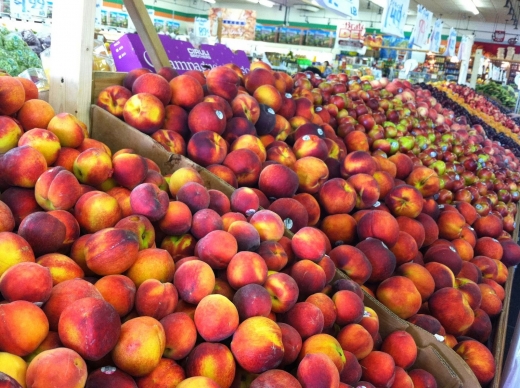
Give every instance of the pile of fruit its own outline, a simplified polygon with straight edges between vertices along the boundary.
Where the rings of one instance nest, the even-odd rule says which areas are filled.
[[[219,191],[206,189],[198,172],[184,167],[164,177],[156,164],[126,148],[115,153],[98,140],[90,139],[85,125],[69,114],[56,114],[46,102],[30,98],[34,90],[17,78],[0,77],[0,169],[1,209],[0,240],[0,292],[5,303],[0,304],[0,371],[28,388],[59,380],[61,386],[161,386],[178,382],[178,387],[267,387],[314,387],[319,380],[327,387],[391,387],[436,386],[433,375],[413,368],[417,348],[411,336],[399,331],[381,340],[376,315],[363,305],[364,288],[398,316],[439,335],[467,362],[482,385],[494,377],[495,363],[492,354],[483,344],[491,334],[491,318],[501,312],[508,266],[520,263],[520,247],[511,239],[518,198],[518,160],[511,151],[486,138],[483,127],[456,123],[453,113],[439,105],[430,92],[401,81],[363,81],[337,74],[324,81],[311,74],[298,74],[292,79],[259,63],[245,76],[233,65],[177,76],[171,68],[156,74],[140,69],[127,74],[125,86],[112,86],[102,92],[97,103],[163,144],[168,150],[183,153],[237,188],[229,198]],[[353,280],[337,279],[337,267]]]
[[[0,25],[0,70],[4,70],[9,74],[14,76],[18,75],[29,68],[42,68],[42,64],[40,59],[36,53],[30,48],[19,33],[10,31],[6,28]]]

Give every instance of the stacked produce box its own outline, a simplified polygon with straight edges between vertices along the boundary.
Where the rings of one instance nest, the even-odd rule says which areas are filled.
[[[491,334],[491,318],[501,313],[508,268],[520,261],[520,248],[512,238],[518,193],[518,160],[512,151],[487,138],[483,126],[464,124],[433,98],[431,92],[403,81],[363,81],[340,74],[323,79],[302,72],[291,78],[259,62],[245,75],[233,65],[179,75],[169,68],[154,74],[142,68],[129,73],[122,83],[103,90],[93,111],[92,138],[83,123],[68,114],[56,114],[47,103],[27,98],[31,91],[15,78],[0,78],[3,155],[0,160],[3,209],[7,222],[0,234],[0,243],[10,252],[0,269],[1,312],[5,318],[0,325],[0,369],[13,386],[38,387],[46,381],[59,381],[61,386],[86,386],[275,387],[347,387],[475,386],[488,384],[496,373],[493,355],[484,344]],[[435,334],[446,344],[433,343]]]

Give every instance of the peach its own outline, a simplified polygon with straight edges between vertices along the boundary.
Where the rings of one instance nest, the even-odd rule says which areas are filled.
[[[228,147],[224,139],[215,131],[203,130],[194,134],[189,141],[187,147],[187,154],[190,159],[203,166],[208,166],[214,164],[221,164],[224,160],[228,152]]]
[[[214,165],[216,164],[212,165],[206,166],[206,169],[216,176],[236,189],[238,185],[237,179],[233,171],[229,168],[225,166],[221,165]]]
[[[292,168],[297,159],[289,145],[281,141],[275,141],[269,145],[266,149],[266,161],[272,161],[277,162],[282,165]]]
[[[256,129],[254,125],[248,118],[244,117],[233,117],[227,121],[226,127],[224,132],[222,136],[229,144],[233,144],[235,140],[243,135],[256,135]]]
[[[326,217],[322,220],[321,229],[328,238],[333,246],[338,246],[344,244],[353,244],[357,239],[356,226],[356,222],[354,218],[348,214],[334,214]]]
[[[412,280],[409,279],[403,276],[394,276],[381,282],[377,289],[376,295],[378,300],[382,303],[398,316],[403,319],[407,319],[418,312],[422,304],[422,297]]]
[[[53,285],[55,285],[64,281],[76,278],[84,278],[84,273],[80,266],[72,259],[64,255],[57,253],[49,253],[39,257],[36,263],[44,267],[49,268],[52,279]]]
[[[462,229],[465,225],[465,220],[463,216],[459,213],[454,211],[445,211],[440,214],[437,222],[439,230],[439,237],[444,239],[453,240],[459,238],[461,234]]]
[[[233,112],[233,116],[247,119],[249,121],[254,125],[259,120],[260,114],[260,105],[258,101],[253,97],[249,95],[245,94],[238,94],[231,102],[231,107]]]
[[[134,95],[127,100],[123,108],[123,117],[125,122],[142,132],[150,135],[163,127],[165,116],[165,111],[163,103],[161,100],[151,93],[141,92]]]
[[[480,283],[482,279],[482,274],[480,269],[474,264],[470,262],[463,262],[461,271],[457,274],[457,277],[467,278],[467,279],[471,280],[476,283]]]
[[[66,147],[75,148],[80,146],[87,134],[87,130],[86,125],[74,116],[68,113],[59,113],[52,118],[48,124],[47,129],[56,135],[58,138],[62,147]]]
[[[436,388],[437,387],[437,383],[435,378],[432,374],[427,371],[423,369],[414,369],[408,372],[408,373],[415,387],[422,388],[422,387],[427,388],[431,387]]]
[[[433,262],[437,262],[445,265],[452,270],[453,274],[458,274],[462,267],[462,261],[459,255],[456,250],[453,246],[446,246],[438,244],[440,245],[431,246],[426,252],[423,259],[425,263]]]
[[[318,222],[320,218],[321,214],[320,206],[318,202],[311,194],[307,193],[299,193],[292,198],[298,201],[306,208],[309,219],[308,222],[308,226],[315,226]]]
[[[492,325],[491,320],[488,314],[484,310],[476,308],[475,311],[475,318],[473,323],[465,334],[467,336],[480,342],[485,343],[489,338],[492,332]]]
[[[23,134],[23,130],[17,122],[9,117],[5,116],[0,116],[0,152],[5,153],[10,150],[14,148],[18,145],[19,140]]]
[[[22,237],[12,232],[0,232],[0,251],[3,252],[3,259],[0,263],[0,277],[11,267],[19,263],[28,262],[35,262],[35,256],[33,250],[30,245],[29,242]]]
[[[379,319],[377,313],[372,309],[368,307],[364,307],[363,317],[361,319],[359,323],[362,326],[369,332],[372,338],[376,338],[379,332]]]
[[[227,231],[233,236],[234,236],[237,244],[238,251],[256,251],[260,245],[260,237],[258,231],[252,225],[245,221],[234,221],[229,227]]]
[[[126,321],[121,327],[121,334],[115,346],[112,351],[112,359],[118,368],[133,376],[139,377],[150,373],[156,368],[160,361],[165,349],[165,333],[163,328],[159,321],[151,317],[138,317]]]
[[[326,213],[330,215],[351,212],[356,204],[357,194],[354,188],[342,178],[333,178],[324,183],[321,187],[318,194],[319,196],[319,203]]]
[[[211,232],[223,229],[223,222],[221,218],[218,213],[213,210],[209,209],[203,209],[198,211],[193,215],[192,222],[192,226],[190,232],[196,239],[201,239]]]
[[[29,354],[34,351],[47,336],[49,329],[49,323],[47,318],[41,309],[34,304],[24,300],[18,300],[0,305],[0,313],[3,317],[0,326],[0,330],[3,334],[0,340],[0,350],[22,357]]]
[[[352,323],[343,327],[338,333],[337,338],[344,352],[350,352],[358,361],[364,358],[374,349],[374,341],[370,333],[362,326],[356,323]]]
[[[285,227],[291,231],[291,232],[296,233],[302,228],[307,227],[308,221],[308,216],[307,211],[303,205],[299,202],[294,199],[290,198],[280,198],[275,200],[268,208],[268,210],[272,211],[280,216],[283,220]]]
[[[216,269],[225,269],[238,251],[238,245],[236,240],[232,234],[221,230],[214,230],[205,235],[198,243],[198,250],[200,259],[210,265],[211,268]]]
[[[425,213],[421,213],[420,215],[416,217],[416,220],[420,222],[424,229],[425,233],[425,237],[424,241],[423,246],[427,246],[431,245],[434,241],[438,239],[439,235],[439,228],[437,224],[434,219]]]
[[[434,279],[428,270],[421,265],[416,263],[405,263],[398,267],[396,271],[400,276],[403,276],[411,280],[414,284],[417,290],[420,294],[423,302],[427,300],[433,293],[435,289],[435,283]]]
[[[176,387],[179,388],[196,388],[200,387],[213,388],[220,388],[220,386],[213,380],[207,377],[203,376],[197,376],[195,377],[191,377],[181,381]]]
[[[215,276],[210,266],[206,263],[200,260],[194,260],[185,263],[176,270],[174,277],[174,284],[177,289],[180,299],[181,299],[188,303],[197,304],[206,296],[211,294],[215,286]]]
[[[417,346],[413,337],[405,331],[401,330],[397,330],[388,335],[383,341],[381,348],[381,351],[391,355],[395,362],[396,366],[406,370],[414,364],[417,357]]]
[[[264,285],[271,296],[272,304],[272,312],[279,314],[284,313],[290,310],[294,306],[298,299],[299,293],[298,285],[294,278],[284,273],[275,273],[268,276]]]
[[[309,296],[305,301],[314,305],[320,309],[324,317],[324,321],[323,328],[328,329],[332,328],[336,320],[336,308],[334,303],[331,298],[327,295],[323,293],[317,293]]]
[[[224,112],[219,109],[219,107],[212,103],[208,102],[200,102],[192,108],[188,116],[188,126],[192,134],[195,134],[204,131],[211,131],[221,135],[223,134],[226,128],[226,117]]]
[[[166,106],[170,101],[172,92],[168,83],[163,77],[157,74],[147,73],[148,74],[143,74],[136,79],[132,86],[132,94],[147,93],[151,94],[158,98]]]
[[[312,227],[305,227],[301,229],[293,236],[291,244],[292,249],[297,258],[301,260],[308,260],[316,262],[320,261],[325,253],[326,249],[325,239],[324,239],[322,234],[316,229]]]
[[[236,360],[241,367],[248,372],[253,373],[261,373],[267,370],[275,368],[281,363],[284,354],[282,338],[282,332],[279,326],[269,318],[256,316],[247,319],[239,325],[234,334],[231,343],[231,350]]]
[[[498,274],[498,267],[497,262],[490,258],[485,256],[475,256],[470,262],[476,265],[480,270],[482,274],[483,278],[487,278],[494,279]]]
[[[0,79],[0,99],[2,102],[2,106],[0,109],[0,115],[10,116],[18,111],[23,105],[25,101],[25,90],[22,83],[14,77],[6,76]]]
[[[273,241],[265,241],[260,243],[258,248],[255,250],[264,260],[266,264],[269,271],[279,271],[283,269],[287,264],[289,259],[287,254],[283,246],[279,242]]]
[[[341,168],[341,173],[344,178],[360,173],[371,175],[375,173],[377,169],[377,165],[373,158],[372,158],[370,154],[364,151],[355,151],[350,153],[349,153],[343,161]]]
[[[298,357],[300,353],[302,346],[302,339],[300,335],[296,329],[289,325],[284,323],[278,323],[282,333],[282,338],[284,350],[284,355],[280,366],[284,366],[292,364]]]
[[[85,359],[95,361],[100,359],[110,352],[118,340],[121,329],[120,317],[116,311],[108,302],[95,298],[84,298],[77,301],[64,309],[60,317],[58,328],[58,332],[62,343],[67,347],[77,352]]]
[[[21,82],[23,87],[24,87],[25,93],[25,99],[26,103],[29,100],[38,98],[38,89],[35,83],[31,80],[25,78],[19,77],[15,77],[17,80]]]
[[[123,275],[110,275],[102,277],[94,285],[107,303],[111,304],[120,317],[124,317],[133,309],[135,300],[136,287],[130,278]]]
[[[155,279],[163,283],[172,282],[175,270],[175,264],[170,254],[165,249],[151,248],[147,248],[140,251],[139,252],[136,260],[125,273],[133,282],[138,287],[145,281],[149,279]]]
[[[473,340],[467,340],[458,343],[454,348],[454,351],[461,356],[463,360],[467,363],[477,378],[480,384],[485,385],[491,381],[495,374],[495,361],[493,355],[485,345]]]
[[[358,173],[349,177],[347,180],[347,182],[354,190],[356,194],[356,203],[355,207],[358,209],[366,209],[371,207],[375,205],[378,201],[380,194],[379,186],[376,180],[371,176],[367,174]]]
[[[35,128],[27,131],[18,139],[18,146],[31,146],[40,152],[44,157],[48,166],[52,165],[58,157],[61,146],[59,140],[55,134],[45,129]]]
[[[373,210],[365,215],[358,221],[357,226],[358,237],[363,240],[370,237],[378,239],[391,248],[396,244],[399,238],[399,226],[395,218],[390,214],[386,212],[377,210]]]
[[[464,238],[460,238],[452,241],[452,245],[456,250],[460,257],[463,261],[468,261],[472,259],[474,255],[474,250],[470,243],[463,239]]]
[[[145,216],[139,215],[132,215],[122,219],[116,223],[115,228],[128,230],[134,232],[138,238],[139,242],[139,249],[141,250],[146,249],[152,247],[155,242],[155,231],[151,223]]]
[[[272,369],[274,370],[269,370],[257,376],[252,382],[250,386],[252,388],[283,388],[285,387],[302,388],[301,384],[299,383],[297,379],[287,372],[280,369]]]
[[[194,322],[186,313],[180,312],[176,312],[166,316],[160,320],[165,332],[166,344],[165,346],[164,357],[174,360],[180,360],[186,357],[191,351],[195,345],[197,337],[196,327]]]
[[[21,357],[5,352],[0,352],[0,380],[2,387],[11,388],[18,388],[26,386],[26,377],[27,363]]]
[[[6,301],[10,302],[18,300],[24,300],[29,302],[42,304],[48,300],[50,296],[52,287],[52,277],[49,269],[33,262],[22,262],[9,267],[0,278],[0,293]]]
[[[275,78],[272,71],[261,67],[256,67],[258,68],[251,69],[251,72],[247,76],[245,80],[245,87],[249,93],[253,94],[255,91],[257,89],[263,85],[270,85],[275,86]]]
[[[172,131],[182,136],[185,140],[189,133],[188,122],[188,114],[185,109],[179,106],[175,105],[166,105],[165,108],[165,112],[164,129],[169,132]],[[157,131],[157,133],[161,131]]]
[[[168,235],[181,235],[187,233],[190,229],[192,225],[192,214],[188,206],[182,202],[178,201],[170,201],[166,213],[163,218],[160,219],[158,223],[160,230]],[[154,241],[151,237],[149,241]],[[138,216],[130,216],[134,218]]]
[[[481,292],[479,286],[474,282],[468,279],[462,278],[456,278],[456,288],[460,290],[463,294],[472,309],[475,310],[480,307],[481,302],[482,298]]]
[[[319,308],[313,304],[308,302],[301,302],[295,304],[291,309],[284,314],[283,321],[297,330],[303,340],[322,332],[324,324],[324,318],[323,314]]]
[[[300,291],[300,295],[307,296],[322,291],[326,284],[327,278],[324,269],[314,262],[309,260],[301,260],[293,264],[290,270],[290,274],[296,282]]]
[[[231,211],[235,212],[239,212],[248,216],[252,216],[258,209],[260,205],[259,197],[253,189],[246,187],[242,187],[234,190],[230,198]]]
[[[247,252],[240,252],[234,255],[228,264],[226,274],[227,280],[232,287],[237,290],[242,287],[248,284],[257,284],[261,285],[266,282],[268,269],[266,264],[262,257],[256,253],[252,252]]]
[[[204,93],[200,82],[195,78],[189,75],[184,74],[170,80],[169,83],[171,90],[171,104],[173,104],[189,110],[199,103],[203,101]]]
[[[130,203],[130,190],[122,187],[115,187],[105,192],[109,195],[114,198],[119,206],[121,214],[121,217],[127,217],[131,215],[132,211]]]
[[[344,350],[344,354],[346,359],[345,365],[340,375],[340,383],[339,388],[348,388],[350,383],[352,386],[357,384],[357,382],[361,379],[362,371],[358,361],[356,357],[350,352]]]
[[[420,191],[423,197],[429,197],[433,195],[438,193],[440,189],[440,181],[438,176],[436,172],[432,169],[425,167],[417,167],[411,171],[406,180],[406,184],[413,186]]]
[[[137,387],[136,383],[132,377],[126,373],[123,372],[114,367],[106,366],[95,370],[89,374],[86,383],[85,388],[116,386],[123,388],[132,388]]]
[[[235,362],[232,354],[228,347],[222,344],[216,343],[201,343],[194,348],[187,358],[185,368],[187,377],[202,376],[209,378],[216,382],[221,388],[229,388],[232,384],[235,377]]]
[[[437,262],[425,263],[425,267],[430,273],[434,280],[435,284],[435,291],[448,287],[455,287],[455,276],[451,269],[445,265]]]
[[[164,217],[167,211],[169,202],[168,198],[168,194],[160,189],[156,185],[149,183],[143,183],[136,186],[130,193],[130,203],[133,213],[147,217],[151,221],[157,221]]]
[[[415,218],[421,213],[423,206],[423,199],[421,193],[414,187],[407,185],[400,185],[392,189],[385,198],[385,203],[388,207],[394,216],[406,216],[410,218]]]
[[[27,368],[26,382],[28,387],[32,387],[45,386],[50,380],[61,386],[65,386],[73,388],[80,388],[85,386],[88,374],[85,362],[79,354],[71,349],[62,347],[45,351],[36,356]]]
[[[327,165],[321,160],[315,157],[309,156],[297,160],[294,164],[293,168],[298,176],[299,182],[299,191],[307,193],[314,194],[318,192],[323,184],[328,179],[329,173]]]
[[[166,66],[164,67],[163,67],[157,71],[157,74],[163,77],[168,81],[178,76],[178,72],[174,69],[172,67]]]
[[[130,71],[126,74],[123,80],[123,86],[129,90],[131,90],[133,86],[133,85],[137,78],[144,74],[152,73],[151,69],[145,68],[138,68]]]
[[[172,283],[163,283],[156,279],[147,279],[140,284],[135,295],[135,308],[138,315],[143,316],[149,316],[159,320],[163,318],[167,315],[173,313],[176,307],[178,300],[178,294],[176,289]]]
[[[297,373],[298,380],[302,387],[310,387],[317,383],[322,387],[330,388],[339,386],[339,373],[333,362],[325,354],[319,353],[309,353],[303,358],[298,366]]]
[[[252,215],[249,221],[255,228],[258,232],[260,236],[260,241],[266,241],[270,240],[277,241],[281,239],[284,233],[284,224],[281,218],[277,214],[272,211],[268,210],[261,210]]]
[[[503,249],[502,263],[508,267],[517,264],[520,260],[520,246],[512,240],[508,239],[504,240],[501,240],[500,243]],[[4,195],[5,197],[5,192]]]
[[[0,160],[0,167],[3,171],[3,179],[7,185],[33,189],[39,177],[47,168],[47,164],[44,156],[36,149],[27,145],[26,146],[16,147],[6,152]]]
[[[267,317],[271,311],[272,304],[269,292],[263,287],[257,284],[251,283],[238,289],[233,298],[233,302],[237,309],[239,315],[240,321],[244,321],[246,319],[255,316],[262,316]]]
[[[372,238],[368,238],[355,246],[362,252],[363,252],[372,266],[372,270],[368,282],[377,282],[382,281],[391,276],[396,266],[396,260],[395,256],[385,245],[382,241]]]
[[[177,192],[177,200],[181,202],[186,204],[192,213],[195,213],[200,210],[208,208],[210,201],[210,197],[207,189],[203,185],[196,182],[186,182]]]
[[[278,111],[278,113],[275,118],[275,125],[273,130],[270,134],[274,137],[275,141],[285,141],[292,131],[292,128],[287,118],[280,114],[285,112],[285,109],[290,109],[289,105],[286,107],[282,105],[282,109]]]
[[[392,388],[415,388],[412,379],[404,369],[398,366],[396,366],[394,383],[389,387]]]
[[[73,172],[77,179],[82,183],[93,186],[96,186],[101,184],[113,175],[113,167],[111,157],[105,152],[97,148],[89,148],[78,155],[73,165]]]
[[[336,307],[337,314],[336,323],[341,326],[344,326],[351,323],[359,323],[363,316],[364,308],[362,299],[355,293],[351,291],[345,290],[340,290],[333,295],[332,299]]]
[[[238,92],[238,87],[240,84],[240,77],[234,70],[224,66],[219,66],[210,70],[206,77],[206,81],[209,92],[223,98],[228,101],[233,100]]]
[[[407,233],[400,231],[399,234],[399,238],[396,244],[390,249],[396,257],[396,262],[398,266],[411,261],[416,257],[418,253],[418,249],[417,244],[415,239]]]
[[[47,128],[50,121],[55,115],[54,109],[52,107],[48,102],[38,99],[34,99],[26,102],[18,112],[16,118],[26,132],[35,129],[43,129]]]
[[[329,254],[337,268],[343,271],[354,281],[359,284],[363,284],[370,278],[372,271],[372,264],[362,251],[355,247],[348,245],[341,245],[331,250]]]
[[[473,226],[478,237],[490,237],[495,238],[499,237],[503,229],[503,222],[500,218],[493,214],[488,215],[484,216],[477,219],[472,226]]]
[[[29,215],[21,222],[17,233],[22,237],[33,247],[34,253],[37,256],[56,251],[61,248],[65,239],[66,231],[65,225],[57,218],[45,212],[36,212]]]
[[[474,313],[462,292],[454,288],[444,288],[435,292],[430,298],[428,302],[429,309],[432,315],[438,319],[448,334],[460,335],[471,326],[474,320]]]
[[[490,285],[481,283],[482,284],[478,284],[481,293],[482,299],[480,304],[480,308],[487,313],[489,317],[493,317],[499,314],[502,310],[502,302],[494,290]]]
[[[104,89],[99,94],[96,101],[96,105],[104,109],[115,116],[123,119],[123,109],[126,102],[132,95],[132,92],[125,87],[120,85],[113,85]]]
[[[190,167],[181,167],[172,174],[170,178],[169,185],[169,190],[172,197],[176,197],[179,191],[186,183],[193,182],[197,183],[202,185],[204,181],[198,172],[194,168]]]
[[[141,156],[136,154],[121,154],[113,157],[112,161],[113,169],[113,177],[117,184],[131,190],[144,181],[148,172],[148,166],[145,159]]]
[[[363,370],[362,379],[367,381],[377,386],[387,386],[392,384],[395,377],[395,363],[393,359],[389,354],[379,351],[373,351],[366,357],[359,362]]]
[[[232,170],[237,179],[238,187],[245,186],[251,187],[257,184],[261,171],[261,161],[255,153],[249,149],[245,148],[233,150],[226,156],[222,164]]]
[[[292,170],[290,168],[280,164],[273,164],[263,168],[259,176],[258,185],[259,189],[269,198],[275,198],[292,197],[296,192],[299,185],[298,175]]]
[[[298,358],[301,361],[306,355],[320,353],[325,355],[332,361],[339,372],[343,370],[346,360],[339,342],[333,336],[326,334],[315,334],[304,341]]]
[[[500,242],[494,238],[488,237],[482,237],[477,240],[476,245],[474,251],[476,256],[486,256],[496,260],[501,260],[504,251],[502,246]]]
[[[257,87],[253,94],[253,96],[259,103],[268,105],[270,107],[276,112],[278,112],[282,106],[283,102],[282,96],[280,91],[274,86],[270,84],[265,84]]]
[[[35,187],[35,198],[39,205],[45,210],[69,210],[75,205],[81,194],[81,188],[79,182],[73,174],[62,167],[57,166],[46,171],[38,178]],[[63,195],[66,191],[67,195]]]

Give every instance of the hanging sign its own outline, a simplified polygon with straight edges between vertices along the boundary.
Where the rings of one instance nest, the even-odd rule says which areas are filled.
[[[359,13],[359,0],[316,0],[317,4],[334,12],[343,16],[357,17]]]
[[[391,35],[403,38],[404,36],[404,28],[406,21],[409,4],[410,0],[387,0],[387,5],[384,9],[382,16],[381,23],[381,32],[385,34]]]
[[[430,45],[429,49],[431,52],[438,53],[439,51],[441,40],[443,22],[441,19],[437,19],[434,24],[432,32],[430,36]]]
[[[208,19],[207,18],[195,17],[194,30],[195,35],[201,38],[208,38],[211,36],[210,31],[210,23]]]
[[[337,27],[336,38],[336,43],[335,48],[344,51],[358,51],[362,49],[364,45],[365,33],[365,26],[362,22],[347,21],[338,23]]]
[[[217,36],[216,26],[218,25],[218,19],[222,18],[222,38],[227,38],[249,40],[255,40],[256,10],[231,9],[229,8],[210,8],[208,12],[208,17],[210,26],[209,30],[213,36]]]
[[[412,34],[410,38],[410,46],[416,45],[417,46],[422,47],[426,44],[428,36],[432,21],[433,13],[427,10],[426,8],[419,4],[417,7],[417,16],[416,23],[413,30]]]
[[[457,31],[453,28],[451,28],[449,34],[447,45],[447,47],[445,55],[448,56],[455,56],[455,52],[457,35]]]

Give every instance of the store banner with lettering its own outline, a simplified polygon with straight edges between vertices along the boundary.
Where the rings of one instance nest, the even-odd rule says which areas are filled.
[[[445,56],[456,56],[455,52],[457,35],[457,31],[453,28],[450,29],[448,40],[447,43],[447,48],[445,54]]]
[[[218,34],[216,26],[218,25],[218,19],[222,18],[222,38],[228,38],[250,40],[255,40],[256,15],[256,11],[254,10],[233,9],[225,8],[210,8],[208,17],[212,36],[216,37]]]
[[[335,48],[344,51],[359,51],[363,49],[365,36],[365,25],[361,22],[348,21],[344,21],[337,24],[336,41]]]
[[[433,29],[430,36],[430,45],[429,50],[434,53],[438,53],[439,52],[442,34],[443,21],[441,19],[437,19],[434,24]]]
[[[433,13],[427,10],[426,8],[419,4],[417,7],[417,17],[415,25],[410,38],[410,48],[414,45],[419,47],[423,47],[427,43],[428,35],[429,31],[430,31]]]
[[[356,17],[359,15],[359,0],[315,0],[319,5],[332,11],[343,16]]]
[[[471,55],[471,51],[474,41],[474,35],[463,35],[459,46],[457,56],[459,60],[468,60],[468,62]]]
[[[404,29],[406,22],[409,5],[410,0],[387,0],[387,5],[384,9],[382,16],[381,23],[381,32],[385,34],[400,37],[404,37]]]

